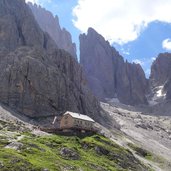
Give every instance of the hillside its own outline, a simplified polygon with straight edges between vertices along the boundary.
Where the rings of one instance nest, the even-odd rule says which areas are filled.
[[[112,171],[171,171],[171,96],[171,53],[166,53],[160,54],[153,63],[150,78],[146,79],[145,74],[140,64],[130,63],[121,56],[114,47],[92,28],[89,28],[87,34],[84,33],[80,35],[80,65],[77,60],[75,46],[72,42],[70,33],[60,27],[58,18],[53,16],[52,13],[36,5],[26,4],[24,0],[0,0],[0,171]],[[73,129],[71,134],[65,133],[59,125],[61,117],[66,111],[77,112],[78,118],[71,120],[80,131]],[[83,116],[78,114],[84,114],[91,117],[94,121],[90,123],[84,121]],[[68,129],[67,124],[74,128],[68,123],[67,116],[64,116],[65,129]],[[83,132],[87,129],[94,132]],[[96,127],[91,128],[94,122]]]
[[[133,153],[129,150],[117,144],[105,137],[101,135],[83,136],[80,137],[76,136],[66,136],[49,134],[41,131],[36,127],[21,120],[14,116],[3,108],[1,106],[0,125],[0,170],[3,171],[11,170],[16,171],[58,171],[67,171],[71,170],[78,171],[91,171],[95,170],[102,171],[124,171],[128,170],[137,171],[150,171],[150,168],[141,163],[138,159],[134,157]]]
[[[137,171],[169,171],[171,163],[169,163],[171,154],[170,138],[171,126],[170,128],[171,119],[163,117],[155,117],[144,115],[138,112],[133,111],[130,109],[124,109],[124,107],[114,106],[102,103],[102,107],[113,117],[117,120],[121,127],[121,131],[117,129],[108,129],[99,124],[99,134],[76,136],[77,135],[67,136],[51,134],[41,131],[35,124],[32,119],[20,115],[1,105],[0,110],[0,170],[5,171],[9,170],[20,171],[34,170],[47,171],[67,171],[71,170],[78,171]]]
[[[134,149],[139,151],[139,147],[140,148],[144,149],[148,151],[153,155],[150,157],[151,161],[152,162],[146,161],[147,162],[154,167],[154,170],[159,171],[170,171],[171,162],[171,117],[167,116],[157,116],[151,115],[151,114],[146,112],[146,113],[142,112],[139,108],[130,106],[124,105],[120,103],[113,102],[109,102],[109,104],[107,103],[103,103],[101,104],[104,110],[105,110],[119,123],[121,128],[120,129],[122,133],[119,137],[117,136],[115,131],[111,131],[107,133],[112,135],[114,141],[123,146],[128,148],[128,146]],[[136,150],[135,154],[140,154]],[[138,158],[140,159],[144,161],[144,159],[142,158]],[[142,157],[142,155],[138,156]]]

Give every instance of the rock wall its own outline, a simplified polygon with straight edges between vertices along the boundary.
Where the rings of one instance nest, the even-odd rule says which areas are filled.
[[[66,51],[57,49],[54,41],[48,35],[41,30],[34,17],[29,7],[26,5],[24,0],[1,0],[0,3],[0,102],[5,104],[25,115],[35,118],[38,117],[46,117],[59,114],[67,110],[78,112],[89,115],[97,121],[98,119],[105,120],[105,119],[101,118],[101,109],[98,102],[94,96],[92,95],[87,87],[85,79],[81,68],[75,59],[68,53]]]
[[[71,35],[65,28],[61,29],[59,22],[58,16],[56,16],[54,17],[52,13],[49,11],[48,11],[40,6],[35,5],[37,4],[28,3],[28,4],[32,11],[36,20],[43,31],[48,33],[55,42],[59,48],[63,49],[70,53],[75,59],[77,59],[76,50],[76,44],[71,42],[73,41],[72,40]]]
[[[162,93],[166,93],[166,97],[167,99],[171,99],[171,53],[162,53],[160,54],[159,54],[155,61],[153,63],[151,67],[151,71],[150,80],[151,89],[155,89],[155,87],[159,87],[161,86],[164,88],[161,90],[165,91]]]
[[[91,89],[94,93],[99,99],[104,100],[104,98],[112,98],[117,97],[122,103],[134,105],[141,104],[146,104],[147,100],[145,95],[148,88],[148,83],[145,77],[144,71],[142,69],[140,65],[134,63],[132,64],[124,61],[122,56],[112,47],[110,45],[108,41],[105,41],[105,39],[93,29],[89,27],[87,35],[85,34],[80,35],[80,62],[84,69]]]
[[[0,3],[0,24],[1,22],[0,31],[0,49],[5,49],[10,50],[8,51],[14,50],[18,47],[23,45],[27,45],[33,47],[41,47],[47,49],[55,48],[56,46],[52,40],[51,39],[50,40],[48,35],[42,32],[39,26],[35,20],[30,9],[28,8],[27,7],[23,0],[17,0],[13,1],[5,0],[1,0]]]

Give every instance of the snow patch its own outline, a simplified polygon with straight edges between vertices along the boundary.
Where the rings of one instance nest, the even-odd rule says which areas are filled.
[[[152,98],[148,101],[150,103],[148,104],[152,106],[158,104],[160,100],[161,100],[165,99],[166,95],[166,93],[164,91],[164,85],[160,86],[157,87],[153,90],[154,94]]]
[[[163,90],[164,86],[160,86],[159,85],[158,90],[156,93],[157,98],[158,97],[162,97],[166,96],[166,93],[163,93]]]

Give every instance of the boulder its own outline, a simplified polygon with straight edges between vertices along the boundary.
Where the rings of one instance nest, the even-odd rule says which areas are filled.
[[[7,148],[8,148],[16,150],[20,150],[22,148],[23,144],[19,142],[12,142],[6,146],[4,147]]]
[[[60,151],[61,156],[68,159],[73,160],[79,160],[80,158],[79,154],[74,150],[69,148],[63,147]]]

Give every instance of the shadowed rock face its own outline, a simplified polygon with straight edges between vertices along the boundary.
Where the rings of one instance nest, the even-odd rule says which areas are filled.
[[[90,116],[97,120],[100,118],[100,109],[99,104],[95,98],[90,92],[86,85],[85,80],[80,67],[76,60],[68,53],[63,50],[57,49],[55,44],[49,36],[42,31],[36,22],[29,8],[23,0],[1,0],[0,3],[0,77],[0,102],[1,102],[30,117],[41,117],[53,115],[67,110],[84,113]]]
[[[55,42],[59,48],[63,49],[70,53],[73,57],[77,59],[76,51],[76,47],[75,43],[72,43],[72,39],[70,34],[65,28],[61,29],[59,22],[59,20],[57,16],[54,17],[51,12],[50,12],[43,8],[40,7],[42,6],[37,6],[36,4],[28,3],[33,13],[36,20],[43,31],[48,33]]]
[[[48,38],[49,36],[41,31],[33,16],[31,11],[24,2],[23,0],[17,0],[13,1],[5,0],[1,0],[0,3],[0,48],[2,49],[13,50],[20,46],[25,45],[37,47],[42,47],[47,49],[50,48],[54,48],[55,46],[52,40]]]
[[[151,67],[150,84],[152,88],[158,87],[160,86],[164,86],[163,89],[163,91],[165,91],[167,100],[168,99],[171,99],[171,53],[163,53],[159,54],[155,61],[153,63]]]
[[[84,86],[84,80],[81,69],[79,66],[71,56],[63,51],[59,50],[55,50],[48,53],[42,49],[38,49],[27,47],[20,47],[15,50],[4,57],[1,61],[0,66],[1,70],[0,77],[0,92],[1,102],[6,104],[20,112],[32,117],[46,116],[55,114],[57,112],[68,110],[75,111],[83,113],[90,114],[98,109],[98,104],[95,99]]]
[[[80,35],[80,62],[84,69],[89,81],[89,84],[94,93],[99,97],[113,97],[115,93],[115,88],[114,69],[114,62],[112,58],[114,56],[118,56],[119,61],[123,62],[122,61],[122,59],[119,55],[114,49],[110,47],[109,43],[105,41],[103,37],[90,28],[87,35],[83,34],[84,35]],[[108,57],[105,56],[108,55]]]
[[[117,97],[122,103],[134,105],[141,104],[146,104],[147,102],[145,95],[148,88],[148,84],[143,71],[140,65],[136,64],[131,64],[127,62],[124,62],[123,57],[112,47],[110,45],[101,35],[91,28],[89,28],[87,36],[86,34],[80,35],[80,62],[83,67],[88,78],[89,85],[91,89],[97,97],[103,100],[105,98],[110,98]]]

